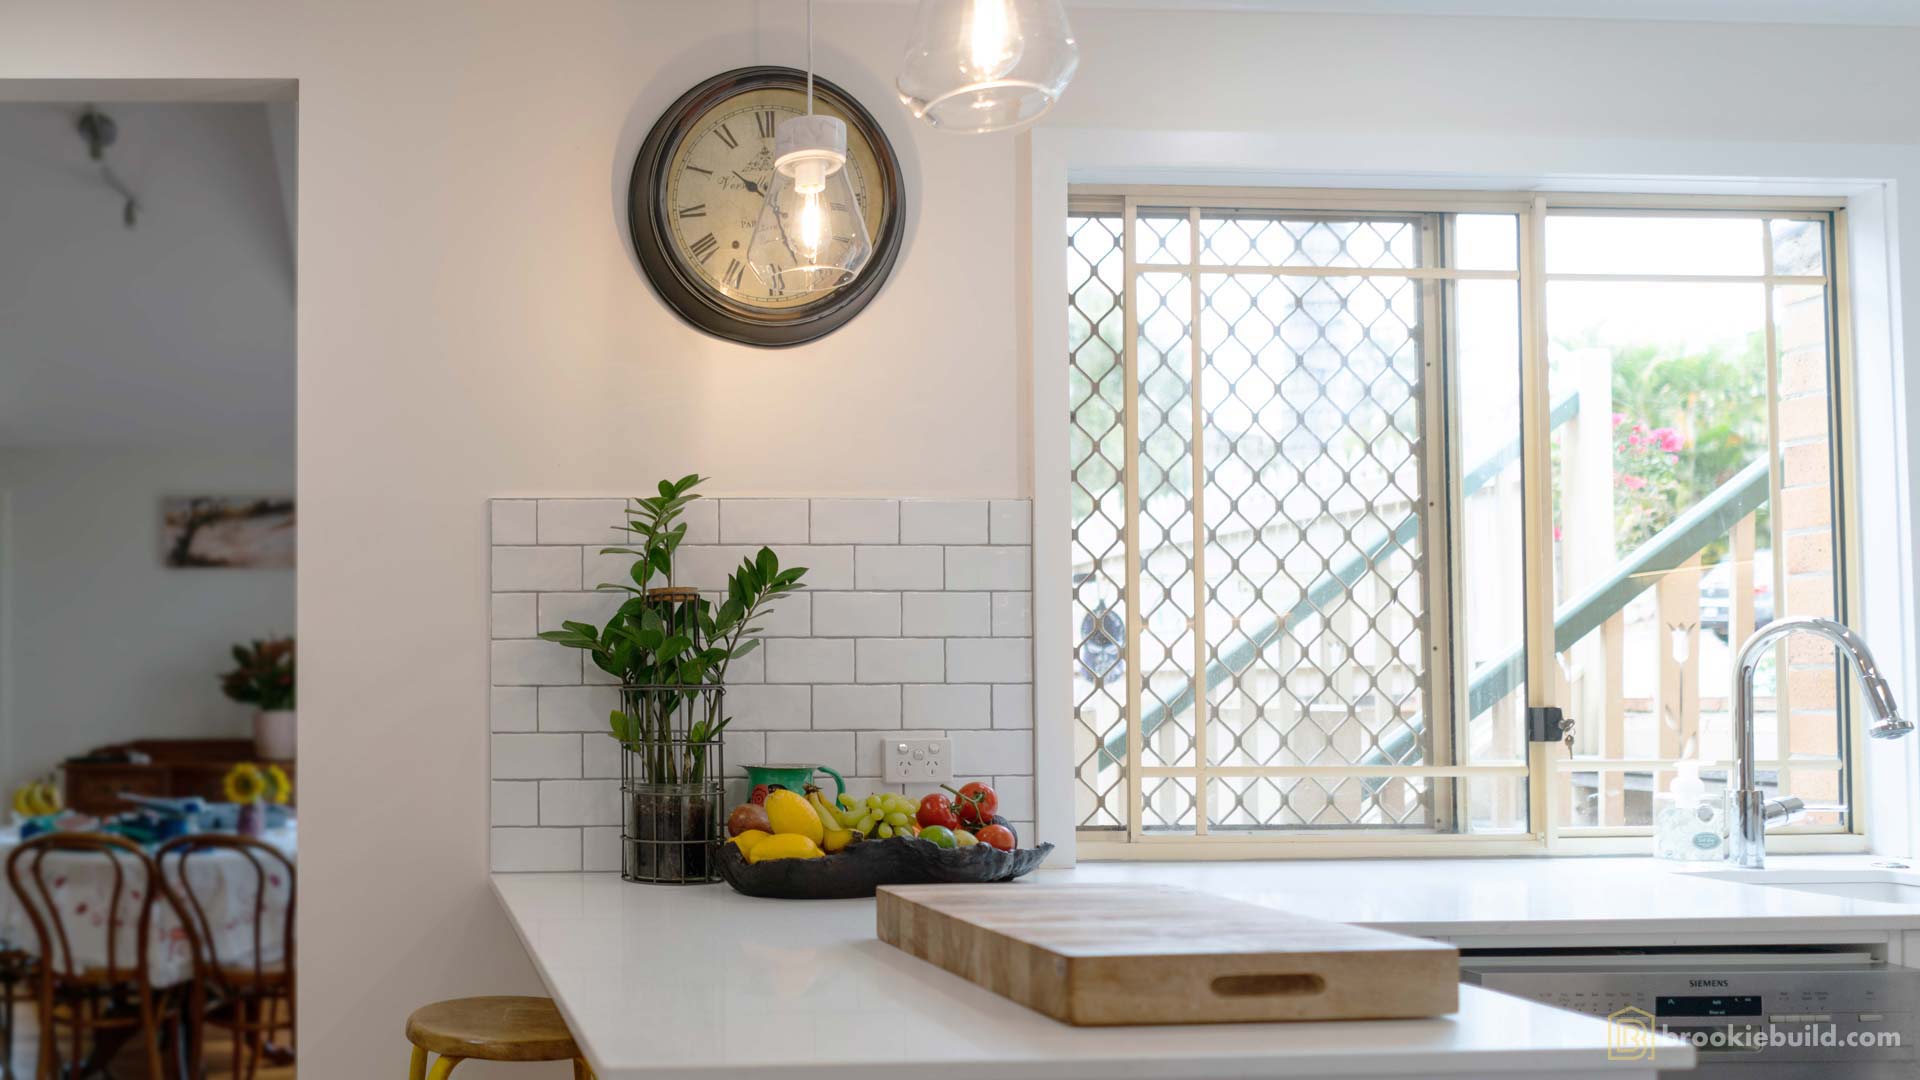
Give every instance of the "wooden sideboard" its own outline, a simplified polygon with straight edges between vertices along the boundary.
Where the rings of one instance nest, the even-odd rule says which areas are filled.
[[[118,798],[122,792],[161,797],[199,796],[210,801],[224,801],[223,786],[224,776],[236,762],[257,761],[251,739],[153,739],[102,747],[64,764],[64,792],[67,806],[80,812],[96,815],[118,813],[134,808]],[[126,751],[137,751],[150,759],[144,763],[106,759],[123,756]],[[278,763],[291,777],[295,772],[295,762],[282,760]]]

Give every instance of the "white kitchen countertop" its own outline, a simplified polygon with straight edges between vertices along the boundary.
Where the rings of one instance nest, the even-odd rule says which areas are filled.
[[[615,874],[496,874],[493,888],[602,1080],[689,1076],[723,1080],[774,1075],[842,1080],[975,1068],[997,1080],[1230,1080],[1242,1077],[1362,1077],[1471,1075],[1648,1077],[1648,1062],[1608,1061],[1603,1022],[1465,985],[1457,1014],[1430,1020],[1084,1028],[1059,1023],[877,941],[872,900],[778,902],[740,896],[725,886],[661,887],[624,883]],[[1396,926],[1489,928],[1536,916],[1548,922],[1594,925],[1625,916],[1655,929],[1685,922],[1653,915],[1664,903],[1652,884],[1671,890],[1688,918],[1725,918],[1743,892],[1785,892],[1641,875],[1631,888],[1596,889],[1597,873],[1572,860],[1429,861],[1226,864],[1092,864],[1034,875],[1046,883],[1126,880],[1178,884],[1328,918]],[[1757,919],[1854,918],[1842,908],[1864,902],[1788,893],[1748,913]],[[1693,1049],[1671,1041],[1657,1055],[1665,1069],[1690,1063]]]

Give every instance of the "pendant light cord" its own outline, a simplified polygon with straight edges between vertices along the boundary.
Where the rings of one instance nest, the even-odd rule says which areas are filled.
[[[813,19],[814,7],[813,0],[806,0],[806,40],[807,62],[807,112],[810,117],[814,111],[814,64],[813,41]]]

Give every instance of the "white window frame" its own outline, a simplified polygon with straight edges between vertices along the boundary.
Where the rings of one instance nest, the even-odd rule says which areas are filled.
[[[1445,271],[1443,276],[1520,281],[1523,528],[1529,538],[1551,533],[1551,470],[1525,464],[1545,460],[1548,435],[1545,220],[1551,212],[1676,211],[1795,217],[1831,215],[1829,329],[1835,381],[1830,388],[1838,416],[1831,445],[1842,495],[1835,522],[1841,612],[1861,610],[1852,343],[1846,198],[1825,196],[1494,192],[1343,188],[1253,188],[1132,184],[1071,186],[1067,209],[1121,212],[1129,234],[1135,205],[1396,213],[1511,213],[1519,219],[1520,269],[1513,271]],[[1558,744],[1532,743],[1525,766],[1330,767],[1346,775],[1404,772],[1425,776],[1527,775],[1529,820],[1525,834],[1284,831],[1262,836],[1142,835],[1137,805],[1131,805],[1127,834],[1076,833],[1072,838],[1078,857],[1098,859],[1200,859],[1641,854],[1649,848],[1645,830],[1570,829],[1555,815],[1552,779],[1603,765],[1618,768],[1631,762],[1591,758],[1569,760]],[[1848,831],[1771,834],[1768,847],[1776,853],[1867,851],[1871,811],[1864,763],[1858,759],[1865,737],[1857,686],[1847,680]],[[1525,544],[1528,706],[1561,706],[1554,696],[1552,552],[1548,545]],[[1770,246],[1765,273],[1759,276],[1686,276],[1686,280],[1793,284],[1772,274]],[[1066,667],[1064,656],[1049,655],[1036,633],[1036,664]],[[1138,739],[1129,738],[1129,786],[1138,785]],[[1131,304],[1136,269],[1129,246],[1124,291]],[[1442,276],[1434,271],[1396,271],[1395,277]],[[1772,287],[1768,287],[1767,335],[1772,336]],[[1037,590],[1060,576],[1036,572]],[[1035,309],[1034,320],[1058,317],[1054,310]],[[1046,547],[1036,534],[1036,569]],[[1070,786],[1071,762],[1058,770]],[[1611,275],[1620,279],[1646,280],[1648,275]],[[1036,366],[1059,359],[1036,355]],[[1135,327],[1128,317],[1129,354]],[[1063,234],[1051,237],[1057,252]]]

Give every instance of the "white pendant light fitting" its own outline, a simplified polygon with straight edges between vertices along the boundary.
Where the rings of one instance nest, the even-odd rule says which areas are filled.
[[[838,118],[813,113],[812,0],[807,1],[807,114],[782,120],[776,128],[774,170],[749,246],[748,261],[756,276],[777,294],[789,296],[830,290],[853,282],[873,253],[863,214],[853,194],[846,169],[847,141],[845,123]]]
[[[1061,0],[920,0],[914,36],[895,84],[902,104],[916,117],[940,129],[966,133],[985,133],[1014,129],[1034,122],[1056,103],[1077,70],[1078,52]]]

